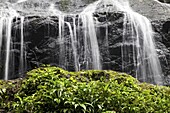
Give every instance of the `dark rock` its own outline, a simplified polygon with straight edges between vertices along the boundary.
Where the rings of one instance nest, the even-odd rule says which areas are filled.
[[[165,20],[167,21],[163,20],[152,21],[153,30],[155,31],[155,38],[156,44],[158,51],[157,49],[159,57],[159,58],[161,62],[163,72],[165,76],[165,78],[164,78],[166,82],[167,85],[170,85],[170,79],[169,81],[170,75],[170,29],[168,28],[170,28],[169,24],[170,26],[169,21],[170,19]]]

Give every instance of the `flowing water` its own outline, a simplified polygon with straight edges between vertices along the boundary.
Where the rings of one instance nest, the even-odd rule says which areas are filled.
[[[25,30],[24,23],[27,17],[35,15],[41,16],[52,23],[53,21],[52,17],[57,17],[58,24],[57,22],[58,29],[56,38],[59,45],[58,51],[60,55],[58,59],[59,59],[59,66],[67,67],[69,60],[73,59],[74,70],[77,71],[85,69],[95,69],[100,70],[102,69],[101,54],[97,36],[97,31],[96,27],[99,22],[95,19],[93,15],[96,11],[102,5],[104,8],[103,12],[114,12],[118,11],[123,12],[124,16],[123,27],[123,38],[121,47],[122,59],[122,70],[127,73],[131,70],[127,68],[127,62],[131,62],[130,59],[132,58],[133,67],[135,71],[135,77],[144,82],[148,82],[161,85],[163,84],[162,77],[162,72],[160,63],[157,55],[154,41],[153,37],[153,33],[150,21],[145,17],[133,11],[130,6],[127,0],[99,0],[87,6],[82,12],[74,14],[70,13],[65,13],[56,8],[54,2],[49,2],[49,5],[45,5],[41,3],[41,0],[37,1],[38,4],[35,5],[36,1],[19,0],[19,1],[14,4],[8,5],[7,4],[8,8],[2,7],[0,10],[0,47],[1,65],[4,65],[3,71],[4,73],[3,78],[7,81],[12,73],[8,71],[16,66],[13,63],[16,58],[11,58],[14,56],[11,50],[13,49],[12,40],[13,42],[12,28],[15,20],[20,22],[20,56],[18,73],[22,75],[26,70],[27,61],[26,60],[25,41],[24,43],[25,34],[24,36]],[[106,30],[106,37],[108,41],[108,27]],[[23,8],[31,8],[34,10],[27,11]],[[67,30],[69,38],[65,36],[66,28]],[[71,21],[66,21],[67,17],[71,18]],[[24,11],[21,13],[17,13],[17,11]],[[19,7],[15,8],[16,3]],[[131,51],[132,56],[128,55]],[[2,60],[5,55],[4,63]],[[81,39],[79,38],[81,34]]]
[[[94,20],[93,17],[93,13],[95,12],[97,5],[101,2],[99,1],[98,1],[94,3],[89,5],[88,7],[84,9],[84,11],[80,13],[79,17],[82,21],[84,30],[84,44],[85,50],[84,48],[85,61],[89,59],[86,59],[90,56],[88,54],[87,51],[88,53],[88,48],[90,48],[91,49],[92,59],[91,58],[92,64],[92,69],[102,69],[101,66],[100,58],[100,54],[98,44],[96,33]],[[89,62],[91,61],[86,61],[88,62]],[[86,69],[88,69],[87,67]]]
[[[118,11],[122,11],[125,12],[124,15],[123,35],[122,52],[122,69],[126,72],[130,71],[125,67],[127,66],[126,62],[130,62],[130,59],[129,61],[127,60],[131,58],[129,57],[133,57],[134,68],[136,68],[136,78],[137,78],[142,81],[149,81],[153,83],[160,84],[162,84],[162,73],[161,66],[159,60],[157,56],[156,49],[154,43],[152,27],[150,21],[145,17],[133,11],[130,6],[128,2],[129,1],[119,0],[108,0]],[[129,52],[132,51],[133,55],[134,56],[129,56]],[[128,33],[130,32],[131,34]]]
[[[2,51],[1,51],[1,60],[2,60],[2,55],[4,58],[5,56],[4,61],[5,62],[1,62],[1,65],[4,65],[4,79],[7,80],[9,79],[9,70],[11,69],[11,65],[13,64],[10,64],[11,54],[11,50],[12,44],[11,46],[11,41],[12,35],[11,37],[12,31],[11,33],[12,29],[13,19],[18,17],[19,16],[15,10],[11,8],[6,9],[2,8],[0,10],[1,11],[0,14],[0,20],[1,18],[0,25],[1,23],[0,30],[1,30],[0,32],[0,36],[1,40],[0,38],[1,43],[0,41],[1,45],[0,43],[1,50],[2,50],[2,43],[5,47],[5,51],[3,51],[5,53],[2,53]],[[4,56],[2,54],[6,54]]]

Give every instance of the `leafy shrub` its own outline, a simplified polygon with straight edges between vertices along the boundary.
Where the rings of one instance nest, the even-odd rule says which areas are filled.
[[[8,98],[12,98],[8,103],[0,100],[7,107],[6,110],[17,113],[47,113],[45,112],[54,113],[118,113],[153,113],[151,112],[160,113],[166,113],[170,112],[170,98],[169,96],[170,92],[170,88],[162,86],[156,86],[144,83],[140,83],[134,78],[129,75],[112,71],[104,71],[94,70],[75,72],[69,72],[59,68],[55,67],[45,67],[41,68],[35,69],[29,72],[27,78],[21,81],[18,86],[20,86],[17,91],[18,92],[14,91],[13,96],[7,94]],[[16,85],[12,88],[16,89]]]
[[[12,101],[13,101],[15,95],[18,91],[21,84],[21,80],[17,79],[19,80],[7,81],[0,80],[0,112],[4,112],[4,110],[9,108],[11,103],[9,102]]]

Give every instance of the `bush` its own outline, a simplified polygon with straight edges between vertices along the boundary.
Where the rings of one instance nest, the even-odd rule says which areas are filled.
[[[47,113],[45,112],[54,113],[108,113],[144,113],[149,113],[153,112],[158,113],[168,113],[170,110],[170,98],[169,96],[170,92],[170,88],[162,86],[156,86],[144,83],[140,83],[134,78],[129,75],[112,71],[102,71],[94,70],[75,72],[69,72],[59,68],[55,67],[46,67],[35,69],[29,72],[27,78],[18,82],[11,88],[10,86],[9,90],[18,89],[12,93],[14,95],[7,95],[10,93],[5,93],[8,99],[1,99],[6,111],[10,111],[16,113]]]
[[[18,80],[8,81],[6,81],[0,80],[0,112],[5,112],[5,108],[6,109],[10,108],[10,104],[12,104],[10,102],[14,100],[14,97],[15,95],[19,90],[21,84],[21,80],[19,78]]]

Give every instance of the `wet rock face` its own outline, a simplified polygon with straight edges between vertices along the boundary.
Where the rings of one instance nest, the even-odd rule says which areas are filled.
[[[154,35],[156,43],[158,55],[159,55],[159,58],[161,62],[163,72],[165,76],[165,78],[164,78],[166,82],[167,85],[170,85],[170,80],[169,82],[170,78],[170,19],[166,20],[167,21],[163,20],[152,21],[153,30],[155,31],[155,35]]]
[[[108,19],[106,19],[108,26],[109,27],[104,26],[100,26],[100,27],[98,30],[98,39],[100,47],[101,55],[102,57],[103,69],[109,69],[127,73],[132,75],[135,76],[135,72],[133,62],[133,55],[131,47],[133,46],[129,45],[128,53],[131,59],[126,61],[125,59],[124,62],[126,64],[126,68],[127,70],[122,69],[122,53],[121,55],[122,50],[121,45],[122,45],[123,29],[123,14],[119,13],[115,13],[108,16]],[[161,63],[162,69],[164,76],[164,84],[166,85],[170,85],[170,40],[170,19],[166,19],[168,20],[156,20],[151,22],[153,27],[155,44],[156,45],[157,51],[158,56]],[[106,27],[108,30],[108,44],[104,42],[107,42],[106,37]]]
[[[48,64],[57,66],[61,67],[70,71],[75,71],[75,67],[74,62],[72,46],[69,29],[68,30],[68,26],[65,26],[64,33],[64,43],[59,38],[59,30],[58,17],[50,17],[50,19],[46,17],[33,16],[25,18],[24,25],[24,52],[25,72],[40,66],[44,64]],[[123,21],[123,13],[108,14],[106,13],[97,13],[93,15],[101,23],[96,26],[97,35],[99,46],[101,56],[101,60],[103,69],[110,69],[114,70],[121,71],[121,49]],[[16,59],[14,60],[11,59],[11,64],[15,64],[14,68],[11,68],[11,75],[9,79],[12,79],[20,76],[19,71],[20,63],[19,65],[21,51],[20,46],[21,45],[20,41],[20,22],[15,21],[13,25],[12,31],[12,35],[13,39],[11,43],[13,43],[13,46],[11,50],[11,54],[16,57],[10,57]],[[84,31],[80,27],[77,32],[79,44],[79,48],[77,48],[80,57],[84,55],[83,46],[84,44],[82,36]],[[65,21],[70,22],[73,27],[73,20],[69,17],[65,17]],[[80,64],[81,69],[87,69],[83,67],[83,62],[81,62],[81,58],[79,58]],[[78,23],[78,17],[76,20],[76,26]],[[80,26],[81,27],[81,23]]]
[[[27,50],[27,56],[26,54],[27,60],[27,68],[30,69],[41,66],[41,65],[46,64],[54,65],[60,67],[74,71],[73,54],[72,49],[67,49],[70,48],[71,48],[71,41],[69,32],[68,27],[65,27],[64,37],[65,39],[64,41],[60,41],[59,38],[59,29],[58,18],[56,17],[50,17],[50,20],[45,17],[46,18],[36,17],[31,17],[35,19],[35,21],[28,22],[26,26],[25,26],[28,31],[25,31],[25,32],[27,36],[25,36],[25,43],[27,43],[26,52]],[[68,18],[65,18],[65,21],[73,21]],[[64,62],[66,64],[64,64],[60,62]],[[45,23],[40,23],[43,21]],[[63,44],[63,49],[62,47]]]
[[[26,55],[26,59],[27,63],[26,67],[26,71],[42,65],[43,64],[49,64],[53,65],[58,66],[71,71],[75,71],[73,54],[70,37],[69,31],[67,27],[65,27],[65,32],[64,37],[67,41],[63,43],[63,49],[60,45],[61,43],[59,39],[58,18],[56,17],[51,17],[51,21],[46,18],[40,17],[30,17],[26,19],[24,24],[25,28],[24,34],[25,40],[24,48]],[[96,25],[96,29],[99,46],[101,58],[102,65],[102,69],[109,70],[107,69],[123,72],[127,72],[132,75],[135,75],[134,65],[133,64],[133,56],[130,60],[123,62],[127,65],[126,70],[122,70],[122,55],[121,55],[123,32],[123,20],[124,18],[123,13],[119,12],[120,13],[97,13],[93,16],[101,23]],[[154,29],[155,34],[154,36],[157,48],[157,52],[159,56],[161,63],[164,75],[165,85],[169,85],[170,83],[169,79],[170,71],[170,31],[169,27],[170,21],[168,20],[159,20],[155,21],[152,21],[153,31]],[[15,56],[16,58],[15,67],[20,67],[17,63],[19,60],[19,55],[20,47],[15,48]],[[81,37],[83,31],[79,31],[79,37],[80,45],[83,45],[83,40]],[[64,20],[72,23],[72,19],[67,16]],[[129,49],[128,54],[132,57],[132,49]],[[16,47],[20,42],[19,38],[16,43]],[[14,78],[18,76],[18,72],[16,70],[16,76],[12,77]],[[19,35],[14,37],[20,38]],[[43,20],[44,24],[40,24]],[[78,50],[80,54],[82,50]],[[128,46],[131,48],[131,45]],[[19,32],[19,27],[18,30]]]
[[[123,13],[115,13],[113,14],[107,14],[105,21],[103,23],[106,23],[102,26],[98,26],[97,29],[97,33],[98,41],[100,49],[101,55],[102,66],[104,70],[108,70],[109,69],[117,71],[122,71],[122,69],[121,48],[123,32]],[[101,23],[102,24],[102,19],[99,15],[98,19]]]
[[[65,42],[63,42],[64,49],[63,47],[62,49],[60,45],[61,43],[59,39],[58,18],[51,18],[52,23],[47,21],[46,18],[37,17],[33,17],[28,19],[31,19],[29,20],[35,19],[35,21],[28,22],[25,26],[26,31],[25,32],[25,38],[27,58],[27,68],[30,69],[41,66],[43,64],[49,64],[61,67],[70,71],[75,71],[74,64],[73,53],[71,45],[70,35],[67,26],[65,26],[64,33]],[[123,32],[123,13],[117,13],[113,14],[105,13],[97,13],[93,15],[100,23],[101,24],[97,24],[96,29],[99,46],[101,56],[101,60],[103,69],[109,69],[118,71],[122,71],[121,68],[121,47]],[[83,51],[81,47],[81,46],[85,45],[84,44],[82,37],[83,33],[82,29],[79,29],[77,35],[79,35],[78,38],[80,46],[78,50],[79,54],[83,55]],[[72,23],[72,19],[66,16],[65,21]],[[81,58],[79,58],[80,62],[81,68],[85,69],[82,62],[81,63]],[[47,22],[40,25],[37,23],[42,23],[40,22],[44,20]],[[64,63],[60,63],[64,61],[66,62]]]

